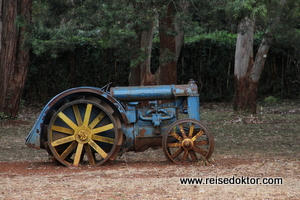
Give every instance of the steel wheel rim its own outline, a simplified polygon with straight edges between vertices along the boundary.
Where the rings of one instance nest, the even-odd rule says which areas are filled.
[[[194,163],[210,158],[213,152],[214,146],[214,141],[213,136],[206,126],[201,123],[200,121],[192,119],[182,119],[176,121],[169,126],[165,133],[163,137],[163,144],[162,144],[165,155],[169,160],[177,164],[181,164]]]
[[[64,165],[68,166],[70,165],[77,166],[81,163],[91,165],[99,165],[107,161],[114,152],[116,148],[116,145],[119,140],[120,135],[118,133],[119,128],[115,118],[101,105],[92,101],[84,100],[78,100],[66,104],[59,109],[53,116],[48,127],[48,145],[55,159]]]

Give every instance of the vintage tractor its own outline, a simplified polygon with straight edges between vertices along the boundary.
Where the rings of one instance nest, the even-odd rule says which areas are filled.
[[[149,148],[162,147],[167,158],[177,164],[193,163],[209,159],[213,153],[214,145],[213,136],[206,126],[200,121],[200,104],[197,86],[192,79],[187,85],[167,85],[120,87],[109,87],[109,84],[102,88],[90,87],[80,87],[67,90],[59,94],[49,101],[42,111],[26,139],[27,146],[39,149],[46,149],[48,154],[64,165],[100,165],[121,155],[127,151],[143,151]]]

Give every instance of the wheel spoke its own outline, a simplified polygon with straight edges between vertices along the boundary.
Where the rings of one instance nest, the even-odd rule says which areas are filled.
[[[50,144],[55,147],[56,146],[70,142],[75,140],[75,136],[73,135],[71,136],[65,137],[54,141]]]
[[[190,126],[188,138],[192,138],[192,137],[194,130],[195,124],[191,123],[191,126]]]
[[[100,147],[92,140],[88,142],[89,145],[99,153],[102,157],[102,158],[106,158],[107,157],[107,153]]]
[[[197,160],[197,156],[194,150],[189,150],[189,153],[191,158],[193,162],[196,162]]]
[[[82,120],[79,109],[77,104],[73,105],[72,106],[73,110],[77,123],[78,126],[81,126],[82,124]]]
[[[81,156],[83,147],[84,144],[82,143],[78,143],[78,144],[75,155],[73,164],[74,166],[78,166],[80,161]]]
[[[179,128],[183,138],[186,139],[187,137],[182,124],[179,124]]]
[[[77,143],[78,142],[74,141],[69,145],[70,146],[66,149],[65,150],[60,156],[60,157],[63,161],[72,151],[77,145]]]
[[[169,148],[176,147],[182,147],[182,144],[180,143],[167,143],[167,147],[171,147]]]
[[[94,134],[100,133],[114,128],[114,126],[111,122],[110,124],[100,127],[96,128],[91,130],[91,133]]]
[[[67,128],[59,126],[54,125],[51,127],[52,131],[55,131],[68,134],[70,135],[74,134],[74,130],[72,129]]]
[[[207,140],[203,140],[201,141],[195,141],[194,144],[197,145],[208,145],[208,141]]]
[[[182,162],[186,161],[188,156],[188,150],[184,150],[184,154],[182,158]]]
[[[83,126],[88,127],[88,124],[90,119],[92,108],[92,104],[87,104],[85,113],[84,117]]]
[[[92,129],[103,119],[106,114],[102,111],[94,120],[90,123],[89,128]]]
[[[204,150],[196,146],[194,146],[193,149],[194,151],[200,154],[205,157],[207,154],[208,153]]]
[[[180,155],[183,151],[185,149],[181,148],[178,148],[172,155],[171,153],[171,158],[173,158],[173,159]]]
[[[180,141],[182,141],[183,140],[181,136],[177,135],[175,132],[171,132],[169,135],[173,136],[175,138]]]
[[[112,144],[114,144],[115,139],[107,137],[97,135],[93,135],[92,138],[94,140],[107,143]]]
[[[203,130],[199,131],[192,139],[192,141],[194,141],[205,133]]]
[[[95,165],[95,159],[91,149],[89,145],[87,144],[85,144],[84,147],[86,154],[88,158],[89,164],[91,165]]]
[[[76,130],[78,127],[73,121],[62,112],[61,112],[58,114],[59,118],[60,118],[71,128],[74,130]]]

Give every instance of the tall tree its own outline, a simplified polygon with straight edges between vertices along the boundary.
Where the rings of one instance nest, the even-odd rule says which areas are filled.
[[[255,19],[252,17],[245,17],[239,24],[238,28],[238,32],[236,45],[235,60],[234,74],[235,78],[235,100],[234,104],[236,110],[249,110],[253,113],[256,113],[256,102],[257,96],[258,84],[264,65],[272,40],[272,36],[265,33],[265,34],[258,49],[255,58],[253,55],[254,31],[255,23]]]
[[[25,36],[28,30],[27,30],[25,25],[21,27],[17,25],[17,21],[26,23],[26,22],[30,22],[31,14],[31,0],[0,0],[0,35],[1,33],[0,42],[0,112],[4,112],[7,116],[16,117],[18,112],[19,107],[22,93],[24,86],[27,72],[27,68],[29,61],[29,49],[25,45]]]
[[[207,12],[209,17],[212,13],[211,21],[206,18],[207,27],[208,31],[225,30],[229,32],[237,31],[234,71],[235,83],[234,110],[240,110],[251,111],[252,113],[256,113],[257,92],[259,88],[259,81],[266,62],[268,58],[268,52],[271,47],[278,39],[282,41],[282,38],[289,38],[288,40],[299,34],[296,33],[299,26],[299,1],[287,0],[264,0],[260,1],[254,0],[236,0],[230,1],[216,0],[212,1],[204,0],[208,5],[211,5],[211,12]]]
[[[147,3],[136,2],[134,6],[135,12],[139,12],[139,10],[148,10],[142,15],[137,15],[141,17],[139,20],[143,23],[134,23],[134,31],[137,36],[136,38],[132,38],[130,47],[131,51],[131,64],[130,73],[128,78],[129,82],[129,85],[151,85],[155,84],[154,76],[151,72],[151,55],[152,51],[153,39],[155,31],[155,28],[157,24],[158,15],[155,9],[155,5],[151,3],[147,2]]]
[[[235,78],[235,97],[234,106],[235,110],[248,110],[256,114],[256,106],[258,85],[263,68],[271,45],[274,37],[279,32],[281,28],[280,26],[286,26],[282,23],[284,13],[289,12],[295,8],[292,7],[298,4],[293,2],[277,0],[269,1],[262,1],[258,2],[254,0],[240,1],[242,0],[236,0],[233,2],[229,3],[231,10],[237,18],[239,22],[236,46],[234,74]],[[254,35],[259,32],[262,33],[261,41],[259,46],[255,55],[253,50],[254,46]]]
[[[140,59],[136,57],[132,60],[141,60],[135,66],[134,64],[129,77],[129,85],[144,85],[167,84],[177,84],[177,60],[183,43],[184,31],[179,13],[187,13],[189,5],[189,0],[180,0],[178,1],[158,1],[152,9],[155,11],[149,19],[153,20],[148,22],[148,29],[141,29],[137,24],[137,35],[140,35],[136,41],[138,49],[143,49],[144,58]],[[150,69],[152,48],[152,42],[156,26],[158,26],[158,30],[160,51],[159,65],[155,73],[153,74]],[[140,56],[139,54],[135,54],[136,56]]]

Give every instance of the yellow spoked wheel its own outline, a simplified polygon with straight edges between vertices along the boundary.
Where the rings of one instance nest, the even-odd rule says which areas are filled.
[[[99,165],[110,159],[113,154],[114,156],[119,149],[121,140],[122,142],[122,133],[120,133],[120,124],[117,118],[113,117],[112,113],[112,109],[107,109],[99,103],[93,101],[83,100],[78,100],[66,104],[59,109],[52,117],[48,127],[48,145],[55,159],[67,166],[71,165],[76,166],[80,164]]]
[[[213,152],[214,146],[214,141],[213,136],[206,126],[201,123],[200,121],[192,119],[182,119],[176,121],[169,126],[165,133],[163,137],[163,144],[162,144],[165,155],[169,160],[177,164],[195,163],[199,161],[205,160],[210,158]]]

